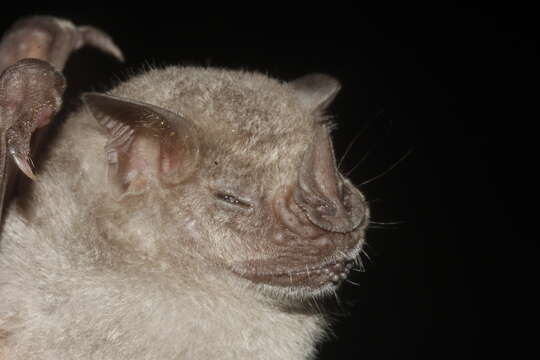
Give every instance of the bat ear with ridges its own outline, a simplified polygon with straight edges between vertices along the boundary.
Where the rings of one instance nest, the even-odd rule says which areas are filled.
[[[152,182],[161,185],[172,185],[180,183],[192,174],[195,169],[199,155],[198,131],[193,123],[182,116],[153,105],[132,100],[98,93],[86,93],[81,97],[93,116],[106,130],[109,138],[105,148],[107,153],[109,183],[117,195],[142,193]]]
[[[306,75],[290,82],[290,84],[296,91],[300,100],[304,105],[305,107],[314,111],[321,111],[330,105],[340,90],[341,86],[338,80],[331,76],[326,74],[315,73]]]

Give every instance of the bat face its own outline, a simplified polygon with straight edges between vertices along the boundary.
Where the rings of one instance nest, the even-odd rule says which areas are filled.
[[[313,358],[316,341],[323,339],[327,318],[304,300],[331,294],[348,275],[362,247],[370,213],[363,196],[337,169],[325,110],[340,89],[339,82],[327,75],[313,74],[285,83],[257,73],[192,67],[172,67],[147,71],[119,85],[108,94],[90,93],[82,95],[86,109],[69,115],[44,155],[39,182],[23,183],[5,217],[0,264],[0,356],[23,358],[177,358]],[[122,59],[122,54],[107,34],[91,26],[77,26],[60,18],[37,16],[17,22],[0,43],[0,139],[0,206],[16,180],[15,165],[33,179],[30,145],[39,143],[46,133],[40,130],[59,110],[65,82],[60,72],[70,53],[86,43]]]
[[[286,84],[258,74],[208,69],[168,68],[137,77],[113,91],[114,95],[86,94],[84,100],[92,114],[105,129],[109,137],[106,147],[110,185],[120,202],[146,204],[140,211],[162,211],[140,233],[156,228],[150,237],[158,239],[152,246],[197,257],[204,263],[252,283],[271,296],[303,297],[316,296],[333,291],[347,276],[362,246],[369,215],[364,197],[337,169],[327,123],[322,113],[340,88],[338,82],[327,75],[310,75]]]

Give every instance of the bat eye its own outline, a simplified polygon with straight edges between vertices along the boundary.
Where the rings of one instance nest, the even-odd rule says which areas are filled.
[[[234,196],[230,194],[222,192],[218,192],[214,194],[218,199],[226,203],[240,207],[245,209],[249,209],[251,208],[251,204],[241,200]]]

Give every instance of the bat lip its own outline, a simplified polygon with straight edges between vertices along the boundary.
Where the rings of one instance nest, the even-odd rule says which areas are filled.
[[[240,276],[257,284],[267,285],[284,288],[305,288],[313,290],[317,290],[332,285],[336,287],[346,280],[354,266],[356,256],[358,251],[353,251],[351,255],[332,259],[326,259],[320,263],[312,264],[306,264],[302,266],[295,266],[288,269],[269,269],[270,265],[266,262],[264,264],[245,264],[239,268],[234,268],[233,272]]]

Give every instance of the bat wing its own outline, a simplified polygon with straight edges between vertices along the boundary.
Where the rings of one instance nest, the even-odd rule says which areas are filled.
[[[107,34],[96,28],[89,26],[76,26],[67,20],[46,16],[33,16],[18,21],[6,33],[0,43],[0,219],[7,198],[18,173],[17,168],[31,178],[35,179],[31,164],[30,153],[30,141],[33,134],[37,132],[39,137],[44,135],[44,127],[49,124],[62,105],[62,98],[65,88],[65,80],[61,72],[70,54],[86,44],[94,46],[123,61],[123,54]]]

